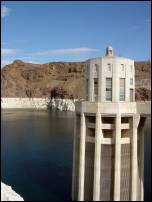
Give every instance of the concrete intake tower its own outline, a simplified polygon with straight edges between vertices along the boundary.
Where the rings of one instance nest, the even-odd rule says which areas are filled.
[[[73,165],[72,199],[72,200],[83,201],[89,200],[90,201],[144,201],[144,127],[146,118],[150,115],[150,102],[135,102],[135,74],[134,61],[127,58],[114,56],[112,47],[108,47],[106,50],[106,55],[103,57],[93,58],[86,61],[85,75],[86,93],[86,101],[78,102],[76,104],[74,140]]]

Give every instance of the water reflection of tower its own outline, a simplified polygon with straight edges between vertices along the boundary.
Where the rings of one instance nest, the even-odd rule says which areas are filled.
[[[135,103],[135,78],[134,61],[123,57],[115,57],[113,54],[113,48],[109,46],[106,50],[106,56],[92,59],[86,61],[86,101],[76,103],[75,129],[74,134],[73,173],[72,195],[72,199],[80,201],[87,200],[101,201],[116,200],[143,200],[144,190],[143,184],[144,178],[144,125],[146,117],[149,113],[150,103]]]

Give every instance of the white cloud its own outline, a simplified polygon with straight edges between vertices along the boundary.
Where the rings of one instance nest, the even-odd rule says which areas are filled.
[[[31,63],[40,64],[36,61],[32,59],[34,58],[28,56],[24,56],[22,57],[18,57],[19,60],[21,60],[26,63]]]
[[[94,51],[97,51],[97,49],[91,48],[74,48],[72,49],[62,49],[50,50],[42,52],[36,53],[36,55],[41,55],[56,54],[83,54]]]
[[[3,49],[2,47],[1,52],[2,57],[3,56],[15,54],[17,50],[15,49]]]
[[[5,17],[5,16],[9,15],[11,9],[4,6],[1,6],[1,17]]]
[[[1,61],[1,68],[2,68],[7,65],[13,63],[13,62],[15,59],[15,58],[11,60],[7,60],[3,59]],[[22,60],[23,62],[28,63],[37,64],[41,64],[37,62],[32,60]]]
[[[22,60],[26,63],[39,64],[38,62],[31,60]]]

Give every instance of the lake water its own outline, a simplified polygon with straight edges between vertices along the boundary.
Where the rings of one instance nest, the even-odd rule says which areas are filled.
[[[14,190],[18,193],[27,201],[36,201],[71,200],[72,172],[73,139],[74,117],[74,113],[70,112],[64,112],[54,111],[50,112],[31,110],[2,110],[2,117],[1,121],[2,125],[1,130],[1,180],[5,183],[12,186]],[[148,121],[146,129],[145,148],[145,200],[151,200],[151,140],[150,121]]]

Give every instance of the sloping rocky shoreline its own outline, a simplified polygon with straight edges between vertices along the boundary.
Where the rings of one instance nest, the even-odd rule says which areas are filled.
[[[11,188],[12,187],[5,184],[2,182],[1,183],[1,201],[24,201],[24,199]]]
[[[48,108],[56,109],[62,111],[75,111],[75,101],[77,100],[63,99],[60,98],[58,99],[51,98],[53,99],[43,98],[1,98],[1,108],[4,109],[40,109],[38,110],[42,109],[46,110]]]

